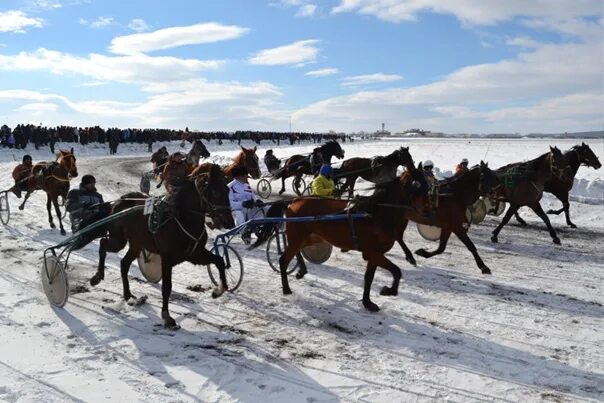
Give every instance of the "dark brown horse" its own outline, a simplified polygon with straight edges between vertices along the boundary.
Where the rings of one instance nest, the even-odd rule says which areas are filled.
[[[58,201],[59,196],[65,202],[70,186],[70,179],[77,177],[78,173],[73,148],[69,151],[58,151],[56,161],[50,162],[42,162],[33,166],[31,174],[27,182],[27,192],[23,201],[18,209],[23,210],[28,199],[32,192],[36,190],[43,190],[47,196],[47,209],[49,222],[51,228],[56,228],[53,219],[51,209],[51,203],[54,207],[59,223],[60,231],[62,235],[66,234],[62,222],[62,216]]]
[[[152,154],[150,161],[153,163],[153,171],[156,175],[160,175],[163,169],[164,164],[166,163],[170,155],[167,150],[166,146],[162,146],[162,147]]]
[[[207,214],[217,227],[234,227],[230,212],[226,180],[219,166],[213,165],[208,175],[201,175],[191,181],[186,181],[171,197],[170,202],[162,201],[155,208],[166,209],[160,226],[153,233],[149,229],[148,218],[139,210],[107,223],[108,237],[101,239],[99,253],[99,264],[97,273],[90,280],[91,285],[96,285],[104,278],[105,260],[107,252],[117,253],[129,245],[128,251],[120,262],[124,299],[131,304],[139,302],[129,289],[128,273],[131,264],[140,254],[143,249],[161,256],[162,272],[162,317],[166,327],[177,328],[176,321],[169,315],[169,302],[172,286],[172,268],[185,261],[198,265],[214,264],[219,270],[221,284],[213,290],[212,297],[217,298],[228,289],[225,273],[225,265],[222,258],[213,254],[205,248],[208,237],[204,222]],[[129,193],[114,205],[112,213],[116,213],[137,205],[145,204],[146,195],[139,193]]]
[[[570,206],[569,201],[569,195],[574,183],[574,178],[580,166],[583,165],[596,169],[600,169],[602,165],[596,155],[587,144],[583,143],[573,147],[564,153],[570,167],[570,173],[564,181],[557,176],[553,176],[550,181],[547,181],[544,186],[544,191],[551,193],[559,199],[563,204],[562,208],[558,210],[548,210],[546,214],[553,214],[558,215],[564,212],[567,224],[572,228],[578,228],[575,224],[571,222],[569,210]],[[522,225],[526,225],[526,223],[516,211],[515,216],[518,222]]]
[[[543,210],[539,202],[542,197],[546,183],[556,177],[566,183],[570,174],[570,169],[566,158],[557,147],[550,147],[550,151],[532,160],[526,162],[510,164],[500,168],[495,171],[500,178],[504,188],[503,198],[510,206],[501,222],[492,233],[491,242],[498,243],[498,234],[520,207],[528,206],[544,221],[555,244],[561,243],[547,215]]]
[[[210,157],[210,153],[205,146],[200,140],[195,140],[190,151],[185,155],[179,152],[170,155],[164,164],[160,182],[158,183],[157,188],[159,188],[165,182],[166,191],[171,192],[173,186],[177,186],[180,182],[185,180],[198,165],[201,158],[206,158]]]
[[[483,274],[491,274],[490,270],[479,256],[476,248],[467,233],[469,225],[466,218],[466,210],[481,196],[487,196],[496,193],[500,188],[499,179],[493,171],[489,169],[487,164],[481,161],[480,165],[472,168],[467,173],[439,182],[439,194],[438,199],[430,214],[425,215],[423,210],[405,210],[402,228],[398,242],[405,252],[406,258],[410,263],[415,264],[415,260],[402,239],[409,220],[422,224],[440,227],[441,231],[439,246],[435,251],[431,252],[421,249],[417,250],[416,254],[425,258],[429,258],[444,252],[451,234],[454,233],[462,242],[472,254],[478,266]]]
[[[363,306],[370,311],[378,311],[379,307],[370,300],[370,291],[377,266],[384,268],[392,274],[393,280],[391,287],[382,287],[381,295],[397,295],[401,273],[400,268],[388,259],[385,255],[393,246],[400,233],[404,212],[408,208],[413,209],[422,204],[428,189],[428,184],[422,173],[420,169],[407,170],[400,178],[376,185],[376,192],[372,196],[359,198],[357,207],[353,208],[352,212],[370,212],[370,217],[353,220],[347,219],[336,221],[309,220],[308,222],[286,222],[287,246],[280,260],[281,277],[283,294],[291,294],[287,274],[287,268],[291,260],[298,254],[301,249],[316,242],[315,234],[330,244],[345,250],[357,250],[362,252],[363,259],[367,261],[364,284]],[[314,217],[329,214],[343,214],[345,218],[348,201],[318,198],[303,198],[294,200],[287,208],[285,202],[274,204],[268,212],[268,216],[279,216],[286,212],[286,217]],[[263,227],[259,232],[259,238],[253,247],[257,247],[268,239],[275,228],[274,224]],[[300,270],[306,272],[304,265]],[[297,260],[303,265],[303,259]]]
[[[239,167],[244,167],[253,179],[259,179],[261,175],[258,158],[256,154],[257,147],[248,149],[242,146],[239,154],[234,159],[232,163],[227,166],[223,167],[224,173],[228,180],[232,178],[231,173],[234,168]],[[207,173],[212,164],[201,164],[190,173],[191,178],[201,174]]]
[[[324,144],[320,147],[314,149],[311,155],[294,155],[288,158],[282,167],[274,177],[282,179],[282,187],[279,193],[280,195],[285,192],[285,179],[295,175],[294,183],[299,183],[302,175],[315,175],[323,163],[331,163],[332,156],[340,159],[344,158],[344,151],[337,141],[333,140]]]
[[[372,158],[363,158],[359,157],[347,159],[342,163],[341,167],[333,170],[333,175],[334,179],[346,179],[341,188],[342,193],[348,190],[349,194],[349,198],[352,198],[356,180],[360,177],[367,181],[374,183],[379,183],[391,180],[397,176],[397,170],[398,166],[405,166],[410,160],[413,165],[411,156],[408,147],[401,147],[386,156],[380,156]]]

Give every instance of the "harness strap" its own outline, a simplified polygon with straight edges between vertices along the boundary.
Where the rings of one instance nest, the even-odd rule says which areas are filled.
[[[352,209],[348,209],[347,211],[347,215],[349,224],[351,231],[351,236],[353,244],[354,249],[360,250],[358,237],[355,230],[354,219],[352,216]]]

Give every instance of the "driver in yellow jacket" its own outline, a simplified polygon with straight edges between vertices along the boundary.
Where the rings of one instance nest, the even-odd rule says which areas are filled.
[[[334,194],[335,184],[331,178],[332,168],[329,164],[323,164],[320,169],[319,174],[313,181],[311,187],[312,191],[311,195],[321,197],[334,198]]]

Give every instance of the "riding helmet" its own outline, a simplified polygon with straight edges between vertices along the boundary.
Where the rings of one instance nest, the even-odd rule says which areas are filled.
[[[22,159],[22,162],[25,163],[27,159],[28,160],[31,161],[32,159],[33,158],[29,155],[24,155]]]
[[[331,165],[327,164],[323,164],[320,169],[320,174],[324,176],[328,176],[332,171],[332,169]]]
[[[469,162],[467,158],[463,158],[461,161],[461,164],[468,164],[468,162]]]
[[[433,162],[431,160],[427,160],[423,162],[423,167],[426,168],[433,168],[434,166]]]
[[[96,183],[96,180],[94,176],[92,175],[84,175],[81,180],[81,184],[84,186],[89,185],[87,184],[92,184]]]

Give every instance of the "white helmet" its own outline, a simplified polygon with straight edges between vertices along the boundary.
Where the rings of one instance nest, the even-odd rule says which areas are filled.
[[[433,169],[434,165],[433,162],[430,160],[426,160],[423,162],[423,166],[424,168],[428,167],[432,167]]]

